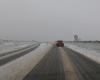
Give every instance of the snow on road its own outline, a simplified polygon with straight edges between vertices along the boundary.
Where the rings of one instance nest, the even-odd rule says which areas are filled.
[[[0,80],[23,80],[23,79],[32,69],[43,57],[52,47],[52,45],[50,44],[46,44],[44,43],[42,44],[36,49],[28,54],[24,55],[24,56],[19,58],[19,59],[13,61],[5,65],[0,67]]]
[[[83,55],[84,55],[89,58],[95,61],[100,64],[100,53],[99,53],[94,50],[86,48],[80,47],[76,45],[70,44],[66,44],[64,45],[71,49],[78,52]],[[84,44],[84,43],[83,42],[83,44]]]

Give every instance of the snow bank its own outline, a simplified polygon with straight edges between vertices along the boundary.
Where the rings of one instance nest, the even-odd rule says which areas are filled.
[[[19,44],[10,43],[6,43],[6,45],[0,45],[0,54],[6,53],[9,52],[23,48],[33,44],[34,43],[25,43],[23,44],[19,43],[21,44],[17,43]],[[35,42],[34,44],[36,44]]]
[[[91,50],[87,50],[89,49],[79,47],[75,45],[70,44],[66,44],[64,45],[71,49],[80,53],[81,54],[82,54],[91,59],[95,61],[100,64],[100,53],[95,52],[97,51]]]
[[[41,44],[37,49],[33,51],[28,54],[24,55],[24,56],[19,58],[19,59],[13,61],[5,65],[0,67],[0,80],[22,80],[32,69],[43,57],[52,47],[52,45],[51,44],[47,44],[43,43],[45,44]]]

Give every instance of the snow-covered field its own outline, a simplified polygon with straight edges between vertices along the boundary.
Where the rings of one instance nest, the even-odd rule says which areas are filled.
[[[83,49],[93,50],[99,53],[100,53],[100,43],[72,43],[72,44],[77,46],[80,47],[85,48]]]
[[[67,43],[64,45],[71,49],[80,53],[81,54],[82,54],[95,61],[100,64],[100,43],[96,44],[98,43]]]
[[[17,59],[5,65],[0,67],[0,80],[23,80],[23,79],[32,69],[43,57],[52,47],[52,45],[50,44],[42,43],[38,48],[31,52],[25,55],[24,56]]]
[[[0,45],[0,54],[1,54],[12,51],[26,47],[32,44],[35,44],[37,42],[5,42],[1,44]]]

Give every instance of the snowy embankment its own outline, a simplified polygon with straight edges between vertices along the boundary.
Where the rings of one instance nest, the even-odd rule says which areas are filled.
[[[12,42],[8,42],[10,43],[7,43],[0,45],[0,54],[1,54],[13,51],[21,49],[33,44],[32,42],[30,43],[18,43],[16,44]],[[34,44],[36,44],[35,41]]]
[[[53,45],[49,44],[42,43],[37,49],[27,54],[22,57],[19,58],[5,65],[0,67],[0,80],[23,80],[23,79],[33,68],[44,56],[47,52],[48,54],[48,51],[53,47],[51,46]]]
[[[95,61],[100,64],[100,53],[95,52],[97,51],[87,49],[85,48],[79,47],[76,45],[68,44],[66,44],[64,45],[71,49],[77,52],[78,52],[83,55]]]

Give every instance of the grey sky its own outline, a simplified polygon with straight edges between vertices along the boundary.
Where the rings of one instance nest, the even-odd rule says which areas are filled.
[[[31,40],[31,39],[40,41],[41,40],[55,40],[59,39],[68,40],[73,40],[73,36],[74,34],[78,34],[83,40],[100,40],[100,1],[98,0],[0,0],[0,38],[7,39],[17,39],[21,40],[25,39],[27,40]]]

